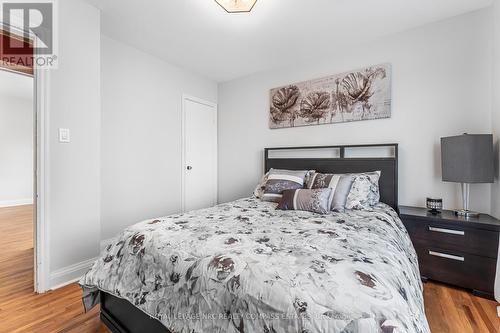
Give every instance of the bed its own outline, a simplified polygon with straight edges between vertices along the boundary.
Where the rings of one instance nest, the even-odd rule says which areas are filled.
[[[424,313],[422,290],[416,254],[408,235],[397,214],[397,144],[386,145],[280,148],[265,149],[265,168],[311,169],[334,173],[382,171],[380,182],[381,203],[368,210],[320,215],[308,212],[275,210],[276,204],[249,197],[202,210],[145,221],[128,228],[105,249],[90,271],[79,281],[84,290],[84,304],[88,309],[100,302],[102,319],[113,332],[175,332],[297,332],[301,333],[330,332],[430,332]],[[348,149],[385,147],[392,151],[391,157],[347,157]],[[311,151],[319,149],[331,149],[339,152],[334,157],[290,157],[282,151]]]

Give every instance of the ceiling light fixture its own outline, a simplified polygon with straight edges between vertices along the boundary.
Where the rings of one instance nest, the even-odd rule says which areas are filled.
[[[257,0],[215,0],[217,3],[229,13],[235,13],[250,12],[253,8]]]

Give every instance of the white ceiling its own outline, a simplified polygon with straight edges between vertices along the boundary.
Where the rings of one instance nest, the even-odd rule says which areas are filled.
[[[491,5],[491,0],[259,0],[251,13],[228,14],[213,0],[87,0],[102,10],[102,30],[105,35],[131,45],[174,64],[220,82],[273,68],[286,66],[316,57],[326,56],[338,51],[342,45],[365,42],[387,34],[394,33],[482,8]]]
[[[25,99],[33,100],[33,78],[25,75],[17,74],[8,71],[0,70],[0,95],[8,96]]]

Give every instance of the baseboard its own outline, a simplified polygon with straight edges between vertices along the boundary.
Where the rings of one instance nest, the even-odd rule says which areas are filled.
[[[33,204],[33,198],[26,198],[24,199],[10,200],[0,201],[0,208],[11,207],[25,205],[29,205]]]
[[[65,286],[78,281],[92,266],[97,259],[98,258],[93,258],[88,260],[59,269],[55,271],[50,274],[50,289],[53,290],[58,289]],[[113,238],[109,239],[103,240],[100,243],[100,248],[101,252],[110,244],[113,242]]]
[[[56,270],[50,274],[50,289],[53,290],[60,288],[77,281],[92,267],[97,258],[93,258],[82,262],[68,266],[64,268]]]

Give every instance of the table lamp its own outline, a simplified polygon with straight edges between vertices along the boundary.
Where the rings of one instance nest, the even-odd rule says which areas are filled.
[[[458,136],[441,138],[442,169],[442,180],[446,182],[455,182],[461,184],[462,193],[463,209],[455,211],[456,215],[468,218],[479,216],[479,213],[473,212],[469,210],[469,204],[470,184],[477,183],[494,183],[494,169],[493,136],[489,134],[465,134]]]

